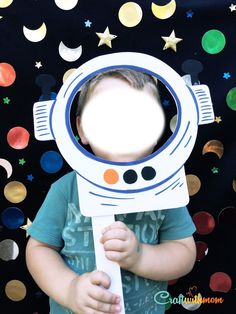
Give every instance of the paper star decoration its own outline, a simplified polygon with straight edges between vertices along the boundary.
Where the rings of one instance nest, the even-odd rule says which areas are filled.
[[[214,166],[211,170],[213,174],[218,174],[219,172],[219,168],[215,167]]]
[[[32,223],[30,219],[28,218],[27,217],[27,221],[26,225],[21,226],[20,228],[26,231],[26,237],[30,236],[29,235],[27,232],[28,229]]]
[[[86,27],[90,28],[92,24],[93,23],[89,20],[85,21],[85,27]]]
[[[9,104],[11,100],[7,97],[6,97],[4,98],[3,99],[3,103],[5,104]]]
[[[22,159],[19,159],[19,163],[20,165],[24,165],[26,162],[24,158],[20,158]]]
[[[42,68],[42,64],[41,61],[37,62],[36,60],[35,67],[37,67],[39,69],[41,66]]]
[[[175,31],[173,30],[170,35],[171,36],[166,37],[162,36],[162,38],[165,42],[165,44],[163,48],[163,50],[165,50],[169,48],[170,48],[176,52],[177,50],[177,46],[176,48],[177,43],[178,43],[183,40],[183,39],[175,37]]]
[[[225,72],[223,76],[223,79],[224,77],[227,81],[231,76],[232,75],[228,72]]]
[[[192,10],[190,10],[186,12],[186,17],[188,18],[192,18],[194,13]]]
[[[217,116],[216,118],[215,116],[215,122],[219,124],[221,122],[222,122],[221,116]]]
[[[166,107],[170,106],[170,101],[166,99],[162,102],[162,103],[164,107]]]
[[[28,174],[30,175],[27,175],[27,180],[32,182],[34,178],[32,174]]]
[[[236,11],[236,5],[235,4],[231,4],[229,7],[229,8],[231,12]]]
[[[231,77],[231,74],[229,72],[225,72],[223,75],[223,78],[227,80]]]
[[[96,33],[97,35],[100,39],[99,44],[98,42],[98,47],[105,44],[106,45],[111,48],[112,48],[112,46],[111,41],[117,37],[116,35],[110,34],[108,26],[103,33]]]

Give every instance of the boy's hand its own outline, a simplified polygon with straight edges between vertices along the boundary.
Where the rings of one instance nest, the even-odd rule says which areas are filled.
[[[120,297],[114,294],[107,289],[110,287],[110,280],[109,276],[105,273],[100,271],[94,271],[92,272],[83,274],[74,278],[71,283],[70,288],[68,292],[68,304],[73,313],[78,314],[103,314],[105,313],[116,314],[120,313],[121,308],[120,304]]]
[[[116,262],[123,268],[131,271],[135,264],[138,260],[140,256],[140,245],[133,231],[131,231],[123,222],[117,221],[109,226],[103,229],[102,234],[101,240],[100,240],[104,247],[106,257],[110,260]]]

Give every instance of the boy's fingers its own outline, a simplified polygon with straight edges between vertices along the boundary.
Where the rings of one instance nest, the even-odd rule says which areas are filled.
[[[119,229],[113,229],[109,230],[104,233],[103,234],[101,238],[101,242],[104,243],[106,241],[114,239],[117,239],[125,241],[127,238],[127,234],[126,230],[118,228]]]
[[[107,274],[101,271],[94,271],[93,273],[92,271],[91,279],[91,283],[95,285],[100,285],[107,289],[109,288],[111,283],[110,278]]]
[[[98,286],[93,286],[93,289],[89,292],[89,296],[98,303],[99,302],[110,305],[113,304],[118,304],[120,301],[120,297],[114,294],[108,290]],[[98,309],[97,307],[96,309]]]
[[[115,221],[115,222],[108,226],[104,228],[103,227],[102,233],[104,233],[109,230],[116,228],[118,228],[122,229],[127,230],[127,227],[123,222],[119,221]]]
[[[121,310],[121,306],[117,304],[113,304],[103,303],[103,302],[92,299],[90,299],[90,304],[88,306],[94,310],[96,311],[92,313],[117,313]]]
[[[113,240],[109,240],[105,241],[104,245],[104,249],[107,251],[111,251],[122,252],[125,250],[126,246],[124,241],[122,241],[115,239],[111,239]]]

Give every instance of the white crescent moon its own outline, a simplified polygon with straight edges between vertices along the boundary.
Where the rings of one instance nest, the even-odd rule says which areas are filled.
[[[76,60],[81,56],[82,52],[82,45],[76,48],[68,48],[67,45],[66,47],[62,41],[61,41],[59,45],[59,55],[62,56],[60,57],[66,61],[71,62],[77,61]]]
[[[55,0],[55,3],[60,9],[65,10],[70,10],[72,9],[77,5],[78,1],[79,0]]]
[[[11,5],[13,1],[14,0],[0,0],[0,8],[5,8]]]
[[[176,2],[175,0],[171,0],[170,2],[165,5],[159,6],[161,5],[156,5],[153,1],[151,7],[152,12],[156,18],[157,17],[159,19],[167,19],[171,17],[174,13],[176,9]]]
[[[0,166],[1,166],[6,170],[7,174],[7,178],[9,178],[12,174],[13,169],[12,168],[12,164],[11,166],[10,162],[5,159],[0,158]]]
[[[24,35],[29,41],[34,42],[38,42],[42,40],[43,40],[46,35],[47,31],[46,25],[44,22],[39,28],[34,30],[30,29],[26,28],[28,27],[23,26],[23,31]]]

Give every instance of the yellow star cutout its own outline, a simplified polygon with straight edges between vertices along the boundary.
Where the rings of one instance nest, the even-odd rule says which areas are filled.
[[[219,124],[221,122],[222,122],[221,116],[217,116],[216,118],[215,116],[215,122]]]
[[[111,48],[112,48],[112,46],[111,41],[117,37],[116,35],[110,34],[109,29],[107,26],[104,32],[105,33],[96,33],[97,35],[100,39],[99,44],[98,42],[98,47],[105,44],[106,45]]]
[[[169,35],[171,36],[166,37],[162,36],[162,38],[165,42],[165,44],[163,48],[163,50],[165,50],[169,48],[173,49],[176,53],[177,49],[177,46],[176,48],[177,43],[178,43],[183,40],[183,39],[175,37],[175,31],[173,30],[171,34]]]
[[[32,223],[30,219],[28,217],[27,220],[27,224],[20,227],[21,229],[26,230],[26,237],[30,236],[29,235],[27,232],[28,229]]]
[[[236,11],[236,5],[235,4],[231,4],[229,7],[229,8],[231,12]]]

